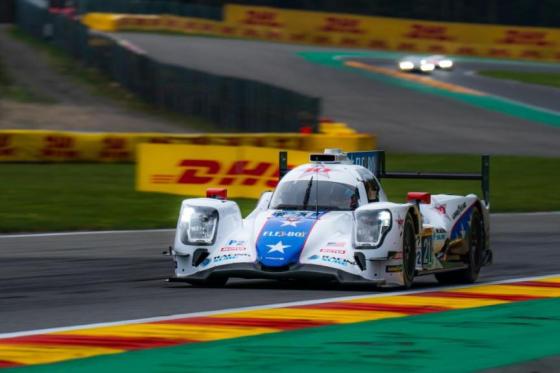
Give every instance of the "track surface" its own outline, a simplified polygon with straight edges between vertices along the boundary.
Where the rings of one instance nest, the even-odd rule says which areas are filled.
[[[209,289],[193,288],[188,285],[167,283],[163,280],[171,273],[172,265],[170,258],[161,256],[160,252],[172,242],[173,231],[147,231],[138,232],[21,236],[0,236],[0,262],[2,266],[0,273],[0,333],[26,330],[202,311],[362,294],[376,290],[365,288],[342,288],[331,286],[310,288],[304,285],[281,284],[271,281],[231,280],[225,289]],[[481,280],[485,281],[557,273],[560,254],[560,214],[545,214],[493,215],[492,220],[492,245],[495,255],[495,265],[483,269]],[[437,286],[432,276],[421,279],[416,287]]]
[[[323,98],[323,115],[346,122],[360,131],[377,133],[379,140],[379,147],[388,151],[413,152],[514,154],[560,156],[560,129],[539,124],[474,107],[454,100],[429,95],[365,78],[356,72],[340,70],[311,63],[295,54],[302,51],[325,51],[330,49],[297,45],[267,43],[252,41],[161,35],[141,33],[117,33],[116,37],[128,40],[162,62],[189,67],[213,73],[252,79],[273,84],[314,96]],[[497,80],[490,80],[486,83],[490,86],[505,84]],[[511,65],[495,63],[491,67],[501,69]],[[339,49],[340,53],[349,52],[365,52],[360,50]]]
[[[506,63],[484,62],[474,62],[458,61],[453,71],[434,71],[430,76],[432,79],[454,84],[524,103],[550,110],[560,112],[560,89],[556,88],[539,85],[527,84],[511,80],[496,79],[482,76],[476,74],[477,71],[488,70],[498,70],[540,72],[560,73],[560,64],[528,64],[522,65],[518,62]],[[363,62],[378,66],[394,69],[397,71],[395,61],[389,61],[386,59],[359,59]]]

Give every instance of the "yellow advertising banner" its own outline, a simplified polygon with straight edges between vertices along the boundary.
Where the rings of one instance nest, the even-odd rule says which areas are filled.
[[[375,148],[376,142],[375,136],[367,134],[357,134],[343,123],[321,124],[322,133],[305,135],[294,133],[198,134],[135,133],[89,133],[66,131],[28,130],[0,130],[0,162],[135,162],[138,144],[186,144],[201,145],[246,146],[269,148],[277,148],[298,150],[321,151],[325,148],[334,147],[342,148],[346,151],[352,151]]]
[[[441,22],[392,18],[291,10],[268,7],[260,7],[229,4],[225,6],[225,21],[212,21],[203,19],[165,15],[136,15],[91,13],[84,16],[82,22],[92,28],[103,31],[133,30],[150,31],[162,30],[197,35],[210,35],[318,45],[380,49],[415,52],[468,55],[504,58],[538,59],[560,61],[560,29]]]
[[[208,188],[227,188],[229,197],[237,197],[258,198],[264,191],[274,189],[277,184],[279,172],[278,158],[280,149],[241,146],[237,147],[217,146],[142,144],[139,147],[136,176],[137,190],[149,192],[160,192],[183,195],[196,196],[204,196]],[[290,167],[308,162],[309,153],[300,151],[288,151],[288,158]]]

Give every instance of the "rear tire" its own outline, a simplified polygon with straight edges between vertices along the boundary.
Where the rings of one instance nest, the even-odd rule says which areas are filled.
[[[482,256],[484,248],[484,224],[479,210],[476,207],[473,211],[471,218],[470,227],[467,235],[468,239],[469,251],[467,255],[467,260],[468,268],[461,270],[436,274],[435,276],[439,283],[444,284],[459,284],[474,283],[478,278],[482,263]]]
[[[411,287],[414,279],[416,266],[416,243],[414,223],[412,218],[409,213],[407,216],[404,224],[403,242],[403,261],[402,268],[403,284],[403,288],[407,289]]]

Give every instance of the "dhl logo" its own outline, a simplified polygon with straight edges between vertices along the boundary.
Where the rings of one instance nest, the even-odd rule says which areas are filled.
[[[11,136],[7,134],[0,134],[0,156],[10,156],[14,155],[15,151],[15,149],[9,145],[11,145]]]
[[[453,37],[447,34],[447,27],[445,26],[428,25],[422,24],[412,24],[409,30],[405,35],[406,38],[421,39],[437,40],[444,41],[449,41],[454,39]]]
[[[242,21],[243,24],[257,26],[261,26],[278,27],[282,26],[278,19],[278,13],[271,11],[262,11],[250,10],[246,12],[245,17]]]
[[[165,174],[154,174],[150,176],[150,181],[155,184],[167,184],[212,185],[229,186],[233,185],[250,186],[262,186],[268,188],[275,188],[278,182],[279,172],[279,168],[277,164],[269,162],[241,160],[229,163],[221,162],[214,160],[185,159],[180,161],[177,165],[184,169],[179,175]]]
[[[46,157],[69,158],[77,158],[79,155],[78,151],[75,148],[75,139],[69,136],[59,135],[49,135],[44,138],[44,146],[42,150],[41,149],[41,154]]]
[[[363,34],[364,30],[360,27],[361,23],[359,19],[339,17],[330,16],[325,18],[325,24],[321,27],[321,31],[330,32],[336,32],[358,34]]]
[[[131,156],[131,154],[127,147],[127,139],[119,137],[107,137],[102,140],[102,148],[99,154],[99,158],[120,159],[129,159]]]
[[[504,37],[496,41],[499,43],[505,44],[522,45],[547,46],[551,46],[556,43],[546,40],[547,34],[546,32],[538,31],[525,31],[519,30],[511,29],[506,31]]]

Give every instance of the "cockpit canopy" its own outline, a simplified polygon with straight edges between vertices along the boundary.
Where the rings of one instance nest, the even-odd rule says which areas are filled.
[[[359,205],[359,191],[357,187],[329,180],[320,180],[312,177],[307,180],[292,180],[281,183],[276,190],[271,201],[270,208],[275,209],[309,211],[314,211],[317,209],[321,211],[344,210],[355,210]]]

